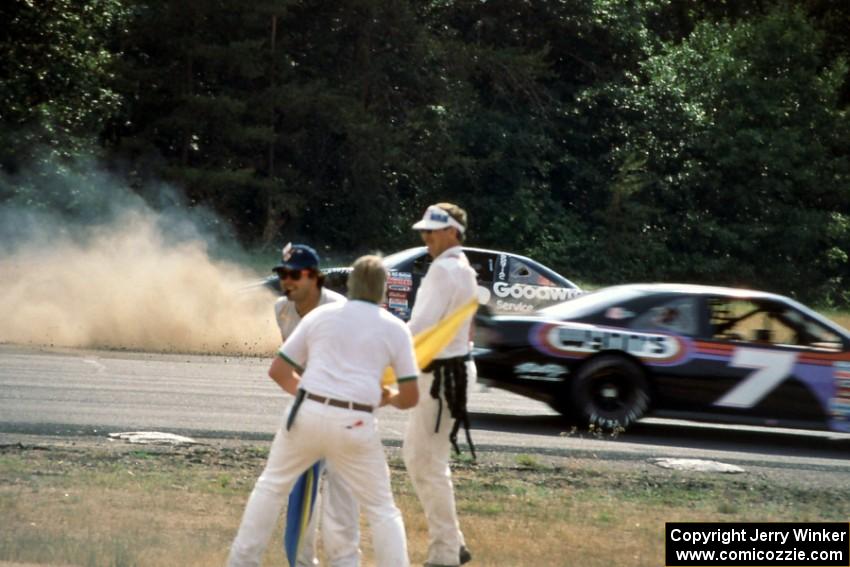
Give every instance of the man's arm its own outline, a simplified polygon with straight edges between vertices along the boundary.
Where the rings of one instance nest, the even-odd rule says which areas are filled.
[[[300,382],[300,377],[295,371],[296,369],[285,359],[281,356],[277,356],[273,360],[268,372],[269,376],[284,390],[292,395],[296,395]]]
[[[413,336],[435,325],[446,314],[451,296],[451,282],[444,266],[435,262],[430,267],[417,292],[408,326]]]
[[[300,379],[307,361],[306,335],[310,326],[308,322],[302,320],[280,348],[269,369],[268,375],[283,389],[290,394],[296,394],[300,384]]]
[[[382,406],[388,404],[402,410],[411,408],[418,404],[419,396],[419,391],[417,381],[414,379],[399,383],[399,387],[398,392],[393,392],[388,388],[384,388],[384,398],[381,404]]]
[[[381,406],[388,404],[402,410],[414,407],[419,401],[419,392],[417,381],[419,370],[413,345],[413,341],[410,329],[399,320],[394,320],[393,323],[396,327],[391,335],[392,353],[391,365],[397,377],[398,391],[396,392],[386,387],[382,388]]]

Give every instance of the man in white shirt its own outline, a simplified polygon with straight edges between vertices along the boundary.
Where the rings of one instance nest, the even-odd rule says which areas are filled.
[[[321,530],[325,553],[330,567],[358,567],[360,562],[359,539],[359,510],[356,499],[331,467],[326,467],[322,491],[316,492],[318,496],[314,511],[308,524],[302,533],[295,567],[311,567],[319,564],[316,554],[316,534],[321,515]],[[302,319],[316,307],[330,303],[345,301],[345,296],[324,287],[324,275],[319,271],[320,259],[314,248],[301,244],[289,244],[282,249],[282,262],[272,269],[279,276],[281,291],[285,294],[274,303],[275,318],[280,330],[282,343],[292,334]]]
[[[447,346],[419,377],[420,402],[411,412],[403,444],[403,454],[406,467],[425,512],[429,529],[429,545],[426,567],[454,567],[471,560],[458,522],[449,464],[451,444],[455,442],[458,426],[463,423],[468,428],[468,419],[466,415],[467,369],[470,347],[471,316]],[[429,206],[422,219],[413,226],[420,234],[433,261],[419,287],[408,325],[414,335],[427,329],[475,297],[477,290],[477,278],[460,246],[467,224],[466,211],[450,202]]]
[[[409,565],[403,519],[393,500],[389,470],[373,411],[376,407],[389,404],[399,409],[414,407],[418,401],[417,368],[410,331],[401,321],[379,306],[383,298],[387,273],[379,256],[363,256],[355,262],[348,281],[349,301],[329,303],[310,312],[281,347],[269,370],[269,376],[286,391],[296,395],[296,402],[289,411],[285,427],[280,428],[273,442],[267,463],[252,492],[229,557],[228,567],[258,566],[270,539],[287,495],[300,474],[319,459],[325,459],[350,487],[370,522],[377,567],[405,567]],[[398,379],[398,390],[395,394],[380,384],[386,366],[392,367]]]

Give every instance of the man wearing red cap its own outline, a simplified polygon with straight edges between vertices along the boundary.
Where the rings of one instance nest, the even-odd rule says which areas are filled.
[[[429,543],[426,567],[453,567],[468,562],[471,558],[458,523],[449,463],[451,448],[461,422],[468,427],[466,403],[467,370],[469,364],[471,316],[447,346],[419,376],[420,402],[411,412],[404,437],[403,452],[405,464],[426,515],[429,531]],[[455,204],[440,203],[428,207],[422,219],[413,225],[413,229],[419,232],[433,261],[419,287],[408,325],[413,335],[419,334],[470,301],[477,294],[477,278],[460,246],[467,226],[467,213]]]

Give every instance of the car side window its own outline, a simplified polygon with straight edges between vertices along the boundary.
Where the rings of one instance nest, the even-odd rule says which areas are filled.
[[[508,281],[512,284],[524,284],[540,286],[555,286],[556,284],[536,269],[516,257],[510,257],[509,266]]]
[[[324,286],[343,295],[347,295],[347,287],[348,271],[339,270],[327,272],[325,275]]]
[[[768,318],[767,312],[759,305],[749,299],[719,298],[710,301],[710,322],[712,333],[712,338],[726,340],[767,344],[771,344],[780,341]]]
[[[424,253],[413,261],[412,266],[412,274],[416,276],[421,277],[425,275],[432,262],[432,258],[428,253]]]
[[[808,347],[838,351],[842,350],[843,346],[841,338],[833,331],[802,313],[796,310],[787,307],[779,316],[784,321],[795,329],[795,337],[796,343]]]
[[[496,268],[496,263],[497,259],[495,254],[486,253],[477,251],[466,251],[465,253],[471,266],[476,271],[478,282],[485,285],[490,285],[493,281]]]
[[[653,307],[635,319],[630,326],[633,329],[665,331],[688,335],[696,335],[698,327],[698,310],[696,299],[691,297],[673,299],[664,304]]]
[[[785,305],[767,301],[754,301],[746,299],[716,299],[709,302],[710,308],[710,320],[713,338],[757,344],[766,344],[840,350],[842,342],[837,335],[822,325]]]

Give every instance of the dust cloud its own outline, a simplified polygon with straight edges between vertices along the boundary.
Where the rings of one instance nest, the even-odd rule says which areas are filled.
[[[256,274],[233,262],[214,259],[210,252],[217,239],[205,238],[187,214],[157,211],[111,186],[109,196],[121,195],[117,206],[114,202],[96,219],[67,218],[48,207],[21,206],[20,201],[0,208],[0,343],[170,352],[270,356],[279,344],[279,335],[273,316],[274,295],[268,290],[249,286],[268,274]],[[33,201],[33,192],[28,193],[25,205]]]

